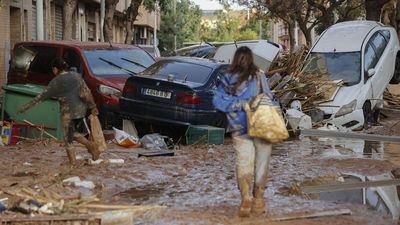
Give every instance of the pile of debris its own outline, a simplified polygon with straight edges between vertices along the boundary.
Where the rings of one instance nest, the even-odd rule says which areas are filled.
[[[90,181],[82,181],[77,177],[72,177],[62,180],[56,177],[44,177],[37,180],[31,185],[18,185],[0,191],[0,194],[10,196],[0,200],[0,223],[13,223],[18,222],[18,224],[41,224],[44,222],[52,222],[57,221],[57,224],[70,224],[74,221],[79,224],[103,224],[104,220],[116,225],[112,221],[123,211],[131,217],[139,211],[156,210],[167,207],[163,206],[121,205],[109,205],[94,203],[101,200],[96,195],[86,196],[82,196],[82,193],[76,194],[68,187],[73,187],[90,189],[94,189],[95,185]]]
[[[308,48],[305,47],[295,52],[288,52],[281,54],[271,67],[270,71],[265,74],[269,80],[269,84],[272,92],[280,99],[281,105],[285,108],[293,108],[311,116],[314,126],[318,125],[324,118],[313,116],[315,115],[319,115],[320,110],[316,108],[321,104],[331,101],[331,97],[335,91],[337,87],[342,85],[343,83],[336,83],[327,77],[326,73],[320,73],[316,72],[312,74],[306,74],[301,70],[305,58],[308,52]]]
[[[384,107],[389,108],[395,109],[399,109],[400,111],[400,95],[393,94],[388,91],[388,89],[387,88],[384,92],[383,97],[384,103]]]

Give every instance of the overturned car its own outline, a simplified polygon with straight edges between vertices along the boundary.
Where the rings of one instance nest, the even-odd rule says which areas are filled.
[[[400,65],[399,42],[395,29],[373,21],[350,21],[333,25],[324,31],[307,56],[302,72],[307,76],[320,75],[322,74],[334,83],[338,84],[324,103],[319,104],[318,108],[322,111],[324,120],[341,128],[354,129],[363,126],[366,122],[371,122],[378,119],[379,109],[382,105],[383,93],[389,83],[395,84],[400,82]]]

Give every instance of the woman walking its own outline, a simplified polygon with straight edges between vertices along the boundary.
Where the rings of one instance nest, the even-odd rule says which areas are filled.
[[[260,215],[267,211],[263,197],[266,183],[271,152],[271,144],[264,140],[257,138],[252,138],[247,135],[247,122],[245,109],[245,105],[248,100],[254,96],[257,87],[257,74],[261,73],[253,61],[253,56],[251,50],[247,47],[239,47],[235,53],[233,61],[228,71],[228,74],[224,76],[214,96],[213,103],[218,110],[225,112],[231,129],[236,155],[236,171],[238,186],[241,193],[241,197],[242,201],[238,213],[240,217],[248,217],[251,213],[255,215]],[[271,94],[264,74],[261,74],[261,78],[260,82],[264,82],[267,92]],[[252,185],[254,178],[253,195],[253,200],[250,194]],[[261,94],[263,89],[259,88]]]

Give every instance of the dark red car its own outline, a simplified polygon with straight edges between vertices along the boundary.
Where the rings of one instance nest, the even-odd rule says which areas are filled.
[[[7,84],[28,83],[43,85],[47,85],[54,77],[50,64],[54,58],[62,58],[70,64],[70,69],[80,73],[91,90],[96,103],[100,112],[100,118],[103,124],[107,128],[116,124],[119,118],[116,114],[119,110],[119,97],[127,78],[142,71],[155,62],[154,58],[143,49],[130,45],[94,42],[64,41],[33,41],[29,42],[20,42],[15,44],[10,62],[10,67],[7,78]]]

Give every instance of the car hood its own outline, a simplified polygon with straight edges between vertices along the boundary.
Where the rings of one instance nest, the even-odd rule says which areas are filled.
[[[331,92],[330,98],[328,99],[332,100],[327,102],[321,103],[321,104],[318,108],[322,110],[326,114],[334,114],[344,105],[348,104],[355,99],[358,99],[361,93],[363,87],[362,82],[359,82],[358,84],[350,86],[340,86],[336,87],[336,90]],[[357,101],[357,105],[356,107],[357,109],[362,108],[361,104],[363,101],[361,101],[361,99]],[[330,106],[328,107],[322,107],[324,106]]]
[[[103,78],[103,80],[108,81],[106,82],[110,84],[109,85],[120,90],[121,91],[122,91],[126,81],[128,77],[112,77],[108,78]]]

